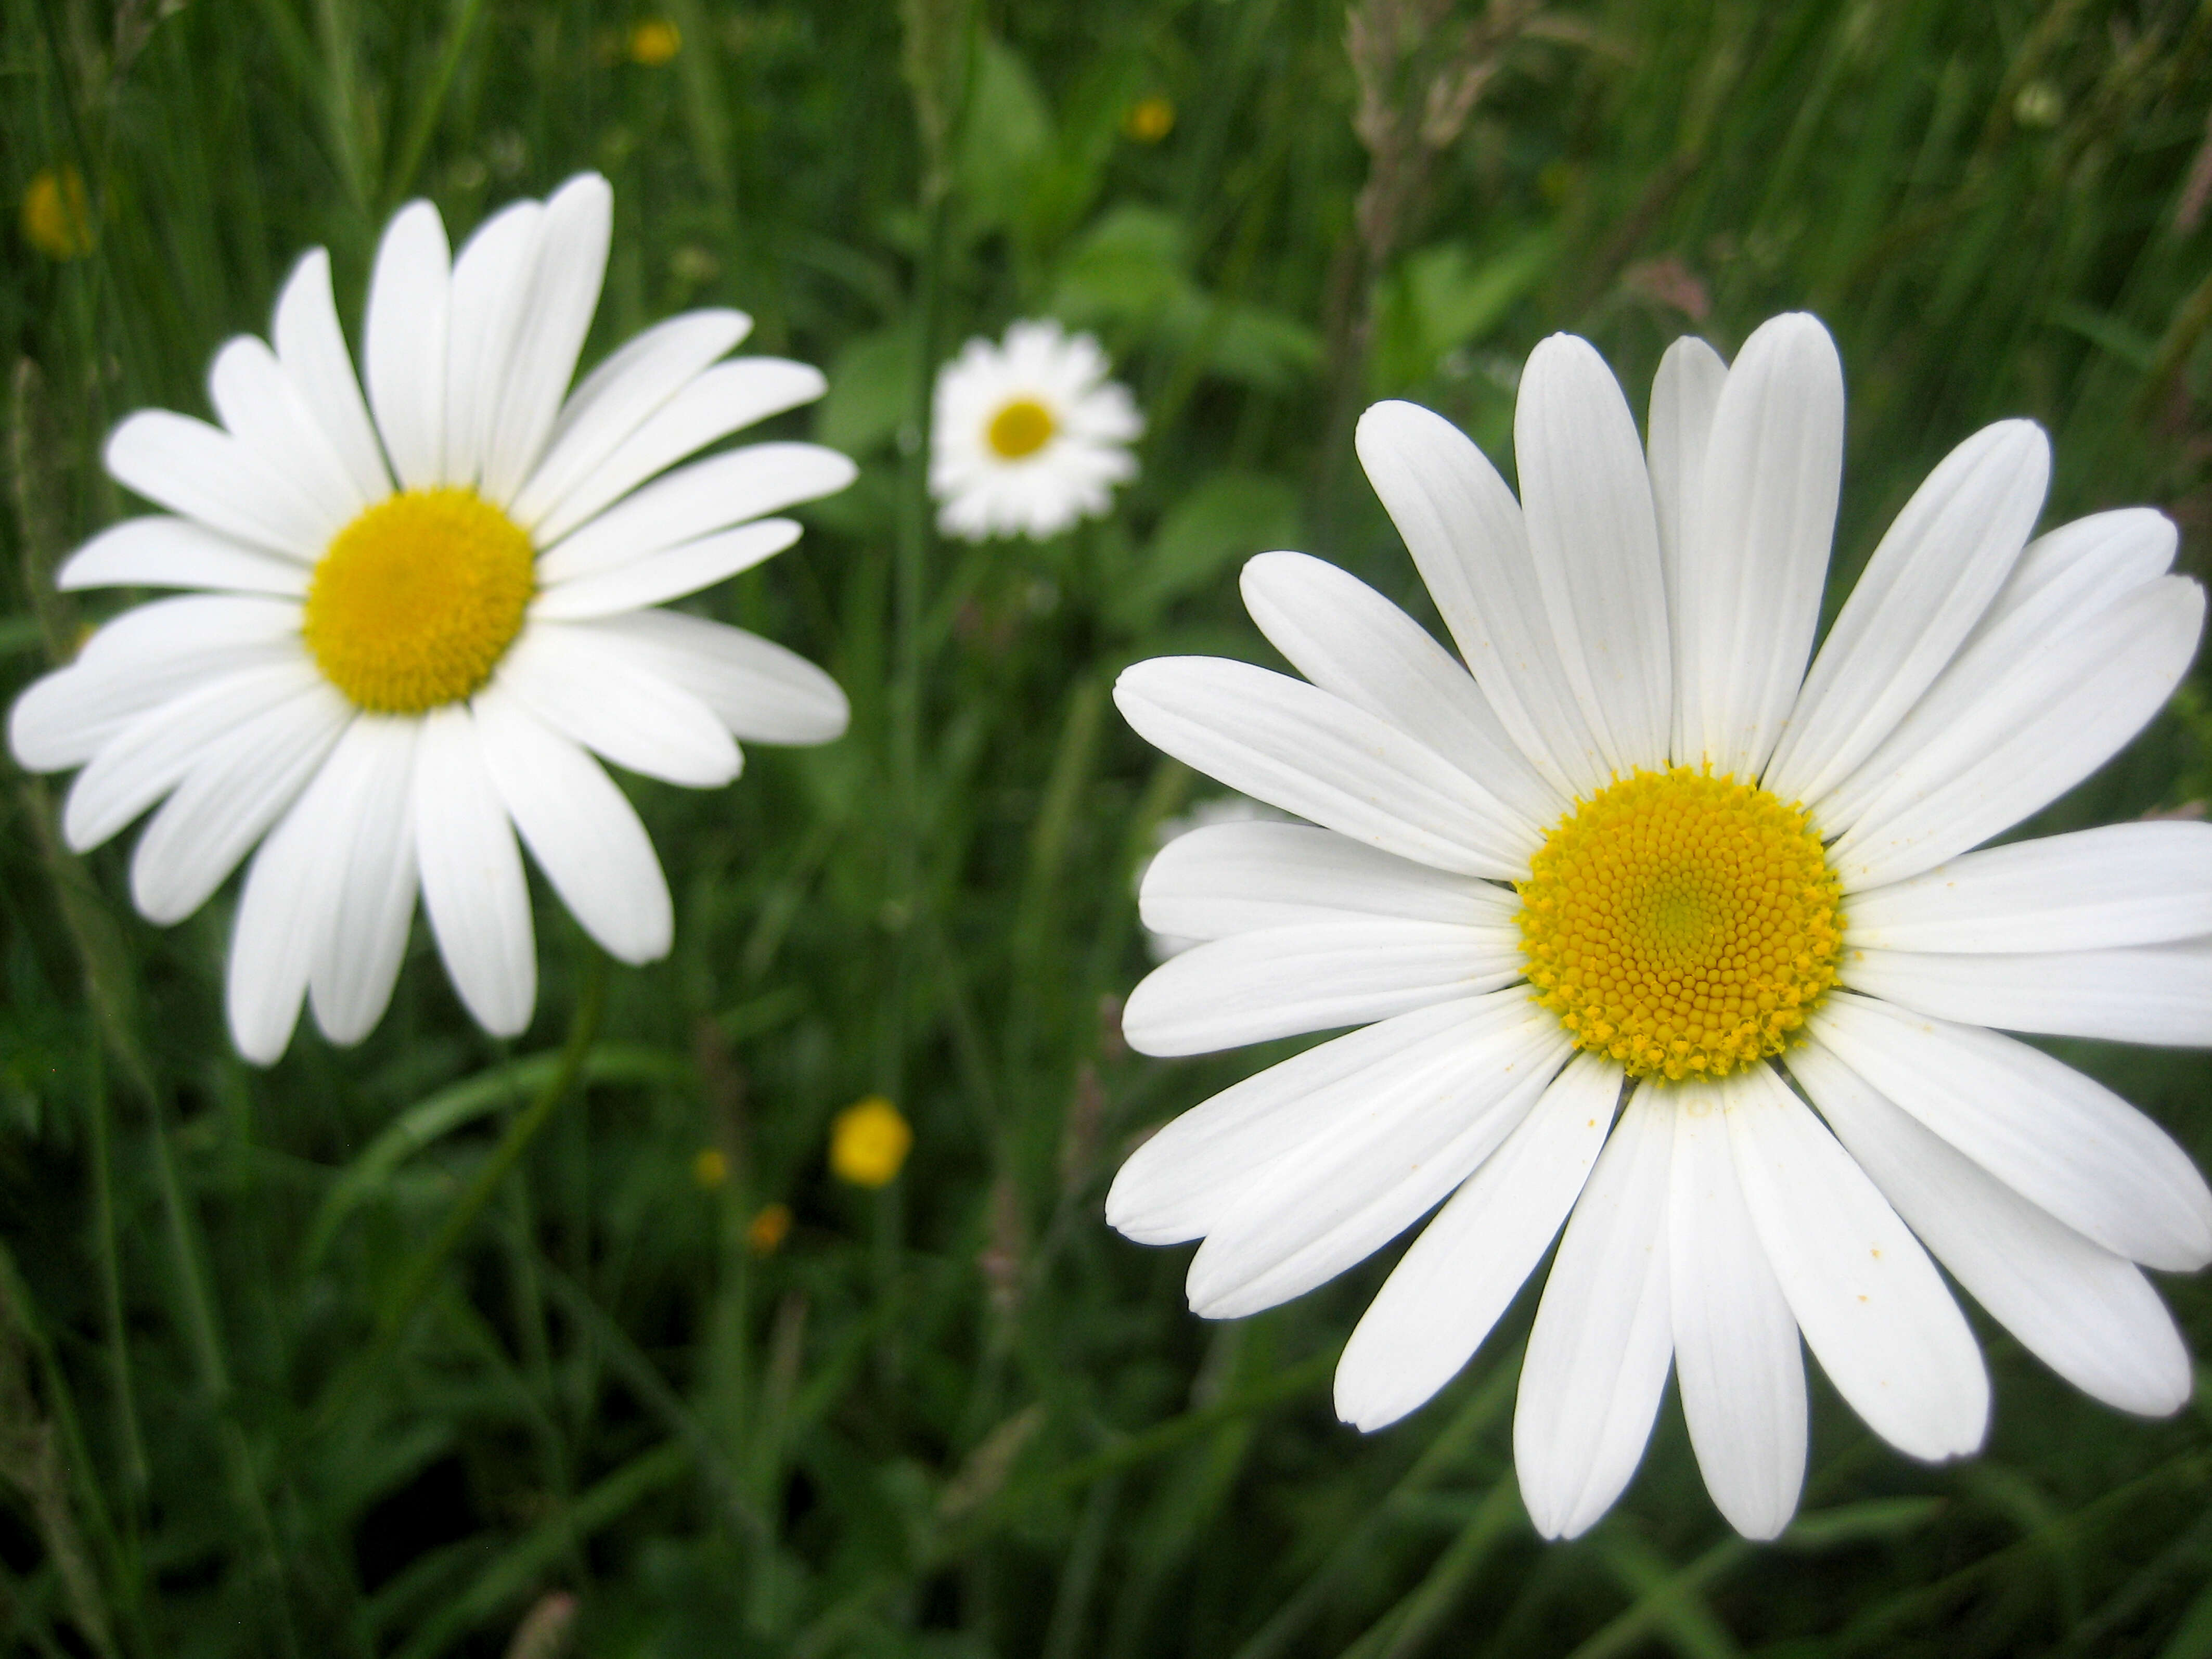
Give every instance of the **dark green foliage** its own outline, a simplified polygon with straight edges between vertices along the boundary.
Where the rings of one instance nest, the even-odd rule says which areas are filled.
[[[1527,1295],[1463,1378],[1407,1424],[1365,1439],[1333,1420],[1334,1357],[1394,1255],[1268,1316],[1209,1327],[1182,1305],[1183,1251],[1140,1249],[1104,1229],[1103,1183],[1136,1136],[1267,1058],[1146,1062],[1120,1046],[1114,1003],[1146,968],[1131,880],[1161,820],[1212,791],[1131,737],[1105,694],[1125,661],[1194,649],[1269,659],[1234,599],[1244,554],[1303,545],[1428,614],[1410,564],[1348,456],[1348,420],[1370,396],[1411,396],[1448,412],[1509,469],[1513,374],[1534,341],[1562,327],[1595,337],[1639,404],[1660,350],[1693,325],[1729,350],[1771,311],[1814,307],[1841,343],[1852,398],[1837,595],[1917,479],[1982,422],[2032,414],[2057,443],[2050,519],[2148,500],[2183,521],[2185,567],[2202,574],[2211,505],[2212,10],[2175,0],[1601,0],[1542,15],[1396,208],[1382,270],[1364,266],[1355,216],[1367,173],[1341,7],[1319,0],[1136,0],[1127,5],[814,4],[669,3],[683,48],[659,67],[629,61],[631,13],[570,0],[0,0],[0,194],[64,166],[88,181],[97,251],[58,264],[8,228],[0,319],[13,401],[0,687],[10,696],[81,624],[43,584],[55,556],[126,509],[96,463],[105,428],[146,404],[204,413],[204,368],[228,333],[259,328],[297,252],[327,243],[350,328],[386,215],[427,191],[459,239],[492,206],[597,167],[617,187],[616,249],[587,361],[668,312],[709,302],[751,311],[758,348],[830,368],[830,398],[781,427],[849,448],[864,471],[790,554],[695,603],[827,663],[853,696],[852,734],[822,751],[754,750],[736,787],[702,795],[631,781],[678,902],[672,958],[610,975],[597,1042],[560,1060],[572,1011],[605,969],[542,891],[540,1019],[508,1053],[470,1024],[420,929],[391,1015],[352,1053],[304,1033],[269,1073],[237,1061],[219,1033],[228,896],[167,932],[130,914],[122,851],[60,855],[50,787],[9,773],[0,869],[0,1624],[11,1655],[496,1655],[526,1613],[592,1656],[1352,1656],[2212,1654],[2212,1413],[2142,1425],[2077,1397],[1984,1320],[1998,1407],[1986,1456],[1934,1470],[1890,1453],[1818,1382],[1805,1516],[1778,1547],[1742,1544],[1711,1509],[1672,1404],[1621,1506],[1577,1544],[1539,1545],[1511,1484],[1509,1423]],[[1113,520],[1045,547],[935,544],[915,492],[921,368],[1016,316],[1051,312],[1101,335],[1148,414],[1143,472]],[[2131,815],[2212,795],[2212,718],[2193,695],[2042,827]],[[2067,1043],[2066,1056],[2124,1089],[2212,1164],[2205,1059]],[[830,1115],[867,1091],[894,1097],[918,1132],[903,1176],[879,1194],[836,1186],[823,1163]],[[549,1125],[449,1255],[428,1249],[512,1122],[560,1089]],[[2197,1352],[2212,1354],[2212,1295],[2166,1284]],[[927,189],[916,88],[945,131],[943,194]],[[747,1225],[771,1201],[796,1216],[779,1250],[755,1254]],[[1127,136],[1127,112],[1157,94],[1176,120],[1156,144]]]

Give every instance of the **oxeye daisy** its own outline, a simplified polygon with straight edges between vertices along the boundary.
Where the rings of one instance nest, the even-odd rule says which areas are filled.
[[[1972,1453],[1984,1437],[1990,1389],[1978,1346],[1934,1261],[2055,1370],[2099,1400],[2146,1415],[2178,1410],[2191,1389],[2188,1353],[2142,1267],[2189,1270],[2212,1260],[2212,1191],[2172,1138],[2111,1091],[2006,1030],[2196,1046],[2212,1042],[2212,826],[2139,822],[1973,851],[2088,775],[2151,719],[2191,660],[2204,607],[2197,585],[2172,574],[2173,526],[2142,508],[2098,514],[2030,540],[2048,481],[2047,441],[2024,420],[1986,428],[1947,457],[1902,510],[1814,655],[1842,460],[1844,382],[1829,336],[1800,314],[1765,324],[1730,366],[1696,339],[1668,351],[1652,392],[1647,455],[1616,381],[1588,343],[1561,335],[1537,348],[1521,382],[1515,433],[1521,500],[1457,429],[1408,404],[1378,404],[1360,423],[1358,450],[1460,650],[1457,659],[1383,598],[1334,567],[1292,553],[1262,555],[1243,572],[1249,611],[1304,680],[1211,658],[1154,659],[1124,672],[1116,701],[1140,734],[1203,772],[1310,821],[1202,828],[1162,849],[1141,890],[1146,927],[1208,941],[1158,967],[1128,999],[1124,1031],[1139,1051],[1174,1055],[1358,1024],[1188,1111],[1127,1160],[1107,1200],[1113,1225],[1152,1244],[1203,1238],[1188,1277],[1196,1312],[1232,1317],[1293,1297],[1358,1262],[1441,1202],[1352,1333],[1335,1378],[1340,1414],[1370,1431],[1414,1410],[1466,1364],[1559,1234],[1522,1370],[1514,1439],[1522,1494],[1541,1533],[1573,1536],[1607,1510],[1638,1463],[1671,1364],[1705,1484],[1728,1521],[1754,1539],[1779,1534],[1796,1510],[1806,1456],[1802,1340],[1867,1425],[1905,1453],[1932,1462]]]
[[[122,613],[15,702],[9,733],[16,758],[38,771],[81,768],[63,814],[69,843],[92,848],[157,805],[131,862],[132,897],[149,920],[173,923],[200,907],[258,842],[239,902],[228,969],[227,1014],[240,1051],[268,1064],[287,1048],[304,996],[331,1041],[357,1042],[387,1006],[419,892],[451,981],[472,1016],[495,1035],[520,1032],[536,1000],[534,929],[516,834],[580,924],[613,956],[636,963],[666,953],[673,921],[667,884],[640,818],[596,759],[692,787],[724,784],[740,770],[738,739],[818,744],[843,731],[847,702],[827,675],[778,646],[732,627],[655,607],[747,568],[792,544],[800,526],[765,514],[842,489],[854,474],[844,456],[809,444],[758,443],[665,470],[741,427],[821,395],[818,371],[777,358],[725,358],[750,327],[735,311],[691,312],[650,329],[611,356],[563,399],[596,305],[610,240],[611,192],[590,174],[491,217],[453,258],[438,212],[422,201],[402,209],[383,234],[370,285],[362,357],[367,400],[347,353],[322,249],[302,258],[276,302],[270,343],[242,336],[217,353],[209,387],[220,426],[161,410],[131,414],[111,434],[104,459],[115,479],[167,513],[130,520],[95,537],[61,567],[60,586],[191,589]]]
[[[1018,535],[1044,540],[1109,509],[1111,488],[1134,477],[1137,465],[1127,447],[1141,434],[1144,424],[1126,387],[1108,380],[1109,361],[1090,334],[1066,335],[1056,321],[1018,321],[1008,328],[1003,345],[975,337],[940,372],[934,392],[930,488],[939,504],[939,530],[973,541]]]

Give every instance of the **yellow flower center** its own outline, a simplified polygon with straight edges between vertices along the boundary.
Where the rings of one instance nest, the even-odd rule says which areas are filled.
[[[994,416],[987,430],[987,441],[998,457],[1009,461],[1024,459],[1046,446],[1058,428],[1052,413],[1042,404],[1031,398],[1018,398],[1006,403]]]
[[[1752,785],[1678,766],[1616,781],[1564,817],[1534,858],[1518,919],[1528,975],[1541,1005],[1557,1013],[1577,1047],[1620,1061],[1630,1076],[1718,1077],[1782,1051],[1836,979],[1843,929],[1840,884],[1803,810]]]
[[[416,713],[467,697],[482,686],[520,629],[534,586],[533,551],[527,534],[470,489],[442,488],[394,495],[367,510],[336,534],[316,567],[305,602],[305,640],[324,674],[360,708],[383,713]]]

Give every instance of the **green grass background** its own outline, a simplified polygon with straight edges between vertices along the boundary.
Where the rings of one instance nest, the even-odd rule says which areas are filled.
[[[1982,422],[2031,414],[2057,446],[2049,521],[2146,500],[2182,521],[2185,568],[2203,574],[2209,517],[2212,5],[2174,0],[1565,0],[1500,46],[1462,35],[1528,8],[1406,0],[1402,64],[1375,89],[1393,127],[1468,50],[1497,71],[1365,244],[1358,88],[1335,0],[592,5],[575,0],[0,0],[0,185],[13,210],[40,171],[74,166],[88,185],[95,248],[67,262],[0,234],[0,339],[10,379],[0,690],[10,695],[114,602],[59,603],[45,578],[58,556],[129,508],[95,459],[112,422],[146,404],[205,414],[204,368],[228,334],[258,329],[296,253],[327,244],[349,330],[384,217],[427,192],[459,239],[493,207],[596,167],[616,185],[616,249],[586,360],[684,306],[732,303],[758,318],[754,347],[823,364],[830,398],[779,426],[848,449],[863,471],[791,554],[693,603],[827,663],[853,697],[852,734],[820,751],[753,750],[736,786],[702,795],[629,779],[678,895],[673,957],[611,973],[541,890],[538,1021],[510,1047],[471,1027],[419,928],[392,1013],[355,1052],[303,1033],[270,1073],[239,1062],[219,1033],[228,896],[167,932],[134,918],[117,848],[80,862],[55,849],[52,785],[8,774],[0,872],[0,1626],[11,1655],[548,1655],[569,1592],[573,1651],[594,1656],[1289,1656],[2212,1655],[2212,1408],[2140,1424],[2075,1395],[1980,1316],[1997,1391],[1986,1455],[1929,1469],[1875,1443],[1818,1376],[1804,1516],[1775,1547],[1741,1543],[1710,1507],[1670,1399],[1640,1474],[1611,1517],[1571,1546],[1538,1543],[1518,1507],[1508,1446],[1527,1294],[1466,1374],[1416,1417],[1368,1439],[1333,1420],[1330,1368],[1395,1249],[1282,1310],[1213,1326],[1183,1308],[1185,1249],[1141,1249],[1103,1227],[1103,1183],[1136,1135],[1284,1051],[1155,1063],[1121,1048],[1114,1008],[1146,965],[1131,881],[1162,820],[1216,792],[1134,740],[1105,696],[1122,663],[1170,651],[1270,659],[1234,599],[1241,556],[1290,545],[1340,562],[1433,621],[1404,553],[1348,454],[1349,421],[1371,396],[1408,395],[1449,414],[1506,467],[1516,366],[1553,329],[1594,337],[1639,407],[1664,344],[1695,327],[1728,350],[1774,310],[1813,307],[1839,340],[1851,396],[1837,592],[1924,471]],[[1150,416],[1141,475],[1108,520],[1050,544],[944,545],[929,535],[916,455],[927,366],[1017,316],[1050,313],[1099,333]],[[2175,807],[2212,793],[2212,726],[2191,695],[2039,828]],[[2204,1057],[2058,1044],[2212,1159]],[[903,1176],[880,1193],[833,1183],[823,1156],[830,1115],[871,1091],[895,1098],[918,1136]],[[2197,1352],[2212,1355],[2212,1294],[2166,1281]],[[683,38],[665,64],[633,62],[629,30],[658,19]],[[781,1249],[754,1255],[746,1225],[770,1201],[797,1215]],[[1144,143],[1124,124],[1143,98],[1172,101],[1173,131]],[[497,1153],[550,1110],[506,1178]]]

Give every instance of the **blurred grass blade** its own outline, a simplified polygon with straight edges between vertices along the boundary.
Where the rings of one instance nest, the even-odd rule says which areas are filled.
[[[471,1632],[513,1607],[575,1546],[617,1520],[643,1498],[681,1480],[691,1468],[691,1461],[678,1444],[665,1443],[629,1462],[591,1487],[554,1516],[538,1525],[489,1565],[464,1594],[429,1616],[394,1656],[394,1659],[434,1659]]]
[[[562,1075],[564,1050],[526,1056],[477,1073],[436,1093],[398,1115],[338,1176],[331,1187],[311,1225],[301,1253],[300,1271],[303,1275],[314,1272],[344,1222],[356,1209],[383,1194],[404,1164],[445,1136],[493,1115],[520,1094],[541,1094]],[[689,1061],[662,1050],[633,1043],[609,1042],[592,1046],[575,1070],[580,1084],[678,1084],[691,1077]]]

